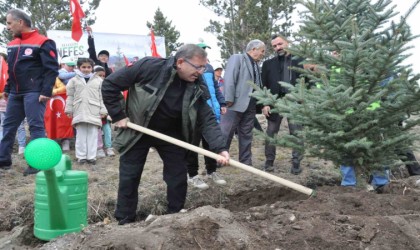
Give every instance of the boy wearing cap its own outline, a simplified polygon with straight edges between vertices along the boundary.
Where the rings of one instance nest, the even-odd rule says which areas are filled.
[[[71,57],[67,56],[63,56],[60,62],[60,66],[58,78],[65,84],[66,86],[69,81],[72,78],[76,75],[75,69],[76,65],[76,62]],[[61,144],[62,146],[62,150],[65,151],[69,151],[70,149],[70,138],[62,138]]]
[[[96,52],[93,34],[92,33],[92,28],[89,26],[87,26],[86,29],[88,32],[88,48],[89,58],[93,60],[95,64],[100,66],[104,68],[106,77],[110,75],[112,71],[108,66],[109,57],[110,55],[108,51],[106,50],[101,50],[96,57]]]
[[[224,81],[222,77],[222,75],[223,69],[221,65],[217,65],[216,67],[215,65],[214,72],[214,76],[216,81],[218,85],[218,87],[221,93],[223,93],[223,85]]]
[[[58,72],[59,72],[58,78],[66,85],[67,85],[68,81],[76,75],[75,71],[74,71],[76,64],[76,62],[72,60],[73,59],[67,56],[63,56],[60,63],[61,68],[60,68]]]
[[[207,62],[205,71],[202,76],[211,97],[207,101],[207,103],[212,109],[216,117],[217,122],[220,123],[220,115],[226,113],[226,106],[223,95],[220,90],[217,82],[214,77],[214,71],[212,66]],[[207,189],[209,186],[202,180],[198,174],[199,163],[198,162],[198,154],[189,150],[187,157],[188,177],[188,182],[192,184],[195,187],[201,189]],[[216,172],[217,166],[217,162],[213,159],[205,156],[205,162],[207,173],[207,177],[212,180],[215,184],[220,185],[225,185],[226,181]],[[203,148],[208,150],[209,148],[208,142],[200,136],[196,136],[197,140],[192,143],[198,146],[200,143],[200,139],[202,142]],[[205,49],[210,47],[204,43],[200,43],[196,45],[198,46],[205,50]]]

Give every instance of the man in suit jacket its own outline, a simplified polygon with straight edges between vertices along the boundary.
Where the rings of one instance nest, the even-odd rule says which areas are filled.
[[[292,59],[292,55],[291,55],[285,51],[289,43],[286,37],[282,35],[275,35],[272,39],[271,44],[274,50],[277,54],[277,56],[265,61],[262,66],[262,80],[263,86],[267,87],[274,94],[278,94],[281,99],[288,91],[287,89],[282,87],[279,83],[281,81],[290,83],[295,85],[297,80],[301,75],[297,72],[292,70],[291,67],[303,67],[299,64],[301,60]],[[264,106],[262,111],[267,119],[267,128],[266,132],[268,136],[272,137],[279,132],[280,125],[283,118],[279,113],[270,113],[270,106]],[[276,154],[276,147],[267,141],[266,140],[265,150],[266,162],[263,169],[268,172],[273,172],[274,168],[273,164]],[[301,172],[300,163],[302,159],[302,154],[295,150],[292,150],[292,164],[291,173],[298,174]],[[296,135],[299,130],[301,130],[301,126],[293,123],[288,119],[289,134]]]
[[[256,114],[256,99],[249,97],[253,90],[251,82],[261,86],[261,77],[259,67],[257,63],[261,60],[264,55],[266,46],[261,40],[251,40],[246,47],[246,53],[232,55],[227,62],[224,78],[224,93],[226,105],[228,109],[226,113],[222,115],[220,125],[227,142],[227,148],[230,148],[231,141],[234,133],[237,129],[239,144],[239,162],[252,166],[252,155],[251,151],[252,137],[252,130],[254,126],[254,118]]]

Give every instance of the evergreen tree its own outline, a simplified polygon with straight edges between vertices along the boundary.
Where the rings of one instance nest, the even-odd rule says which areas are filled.
[[[63,30],[71,30],[72,18],[70,10],[70,1],[56,0],[6,0],[0,4],[0,20],[2,24],[6,24],[6,15],[8,10],[14,8],[18,8],[27,12],[31,17],[33,27],[39,29],[39,33],[46,35],[46,31],[54,29]],[[101,0],[79,0],[80,3],[85,13],[86,17],[84,20],[89,25],[94,24],[96,18],[95,15],[95,11],[99,5]],[[7,30],[4,30],[0,37],[0,43],[8,43],[12,38],[10,34]]]
[[[292,22],[291,21],[291,15],[294,9],[295,0],[200,0],[200,3],[211,10],[220,17],[225,18],[226,21],[222,21],[210,20],[210,24],[205,30],[214,34],[219,41],[218,45],[221,50],[221,57],[226,60],[232,55],[243,51],[248,43],[251,39],[259,39],[269,44],[272,35],[281,32],[288,35],[291,31]]]
[[[178,50],[176,49],[181,46],[181,43],[177,42],[180,36],[180,32],[176,30],[176,26],[172,26],[172,21],[167,21],[167,19],[163,14],[160,9],[161,8],[158,8],[155,13],[153,23],[149,22],[147,22],[147,27],[150,28],[153,26],[154,32],[156,36],[162,36],[166,39],[165,40],[166,55],[170,56],[171,52]]]
[[[406,22],[407,17],[420,1],[416,1],[410,11],[396,22],[391,22],[391,18],[397,15],[390,6],[391,0],[370,1],[366,0],[318,0],[302,2],[307,9],[299,33],[299,43],[288,50],[291,54],[306,59],[306,63],[315,64],[316,70],[301,70],[307,79],[294,86],[284,83],[280,83],[291,90],[282,100],[270,94],[266,89],[256,91],[254,95],[263,103],[275,107],[274,112],[278,112],[303,125],[304,129],[301,135],[305,142],[305,149],[309,155],[332,161],[336,165],[347,165],[355,167],[356,173],[367,175],[386,166],[391,167],[399,163],[401,154],[411,148],[417,136],[409,131],[420,122],[418,116],[412,116],[420,111],[419,74],[413,74],[411,68],[402,63],[409,55],[407,50],[411,48],[408,44],[415,38]],[[289,138],[276,138],[273,142],[282,145],[297,146],[296,141]],[[310,83],[317,86],[310,87]]]

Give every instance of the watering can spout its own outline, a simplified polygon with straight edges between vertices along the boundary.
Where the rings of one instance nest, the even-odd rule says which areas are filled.
[[[65,195],[67,191],[67,187],[60,188],[59,182],[64,180],[63,174],[63,170],[67,170],[65,169],[56,171],[55,167],[47,170],[44,170],[44,174],[47,185],[47,194],[49,207],[54,209],[49,210],[50,221],[50,225],[52,229],[62,229],[67,227],[65,212],[66,210],[66,206]],[[57,166],[57,167],[66,166],[66,159],[70,159],[67,155],[63,155],[61,160]]]

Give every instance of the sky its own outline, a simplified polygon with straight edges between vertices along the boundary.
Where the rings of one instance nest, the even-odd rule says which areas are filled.
[[[216,19],[221,20],[212,11],[201,5],[198,0],[184,0],[180,1],[168,0],[141,1],[131,0],[102,0],[96,12],[97,19],[95,24],[92,27],[94,32],[102,32],[128,34],[147,35],[149,31],[146,25],[146,21],[153,22],[154,12],[159,8],[168,21],[172,21],[172,25],[180,32],[179,42],[188,43],[199,43],[200,38],[212,48],[207,50],[209,59],[212,64],[221,61],[220,56],[220,51],[217,47],[217,38],[212,34],[204,31],[204,28],[208,26],[210,19]],[[415,46],[418,47],[409,51],[414,55],[406,62],[412,64],[415,73],[420,73],[420,46]],[[414,0],[392,0],[396,6],[395,10],[402,14],[407,12]],[[420,5],[415,10],[415,11],[408,20],[414,34],[420,34],[420,25],[415,25],[415,17],[420,16]],[[420,38],[411,45],[419,44]]]
[[[149,31],[146,25],[147,21],[152,22],[156,10],[159,8],[168,21],[172,21],[172,25],[180,32],[179,42],[188,43],[199,43],[199,39],[203,39],[205,43],[209,45],[212,49],[207,49],[209,60],[213,65],[221,61],[220,51],[217,46],[217,38],[212,34],[204,31],[204,28],[208,26],[210,19],[222,20],[212,12],[212,11],[201,5],[198,0],[184,0],[180,1],[168,0],[139,1],[137,0],[101,0],[100,5],[96,11],[97,22],[92,26],[94,32],[98,32],[141,35],[148,35]],[[407,60],[406,64],[412,64],[415,73],[420,73],[420,45],[416,46],[420,41],[419,37],[411,45],[416,47],[408,52],[414,54]],[[402,14],[406,12],[415,0],[392,0],[396,6],[395,10]],[[420,25],[415,25],[415,18],[420,16],[420,6],[418,6],[408,20],[408,22],[412,29],[413,34],[420,35]],[[295,23],[297,29],[298,24]]]
[[[202,38],[204,42],[212,48],[207,49],[209,60],[215,62],[220,60],[220,51],[217,47],[217,38],[212,34],[204,31],[204,28],[209,25],[210,19],[218,19],[218,17],[210,10],[199,4],[199,0],[183,0],[181,1],[167,0],[141,1],[131,0],[101,0],[100,5],[96,11],[97,22],[92,26],[93,31],[101,32],[146,35],[150,32],[146,25],[147,21],[153,22],[155,12],[159,8],[168,21],[172,21],[172,25],[180,32],[179,42],[186,43],[198,43]]]

